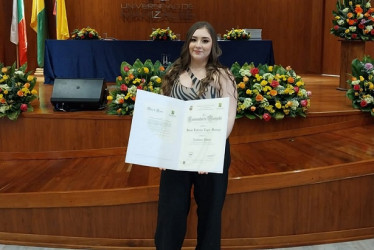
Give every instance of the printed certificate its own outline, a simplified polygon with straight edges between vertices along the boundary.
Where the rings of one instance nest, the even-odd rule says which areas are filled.
[[[227,128],[229,102],[229,98],[201,99],[197,100],[185,101],[137,89],[137,93],[130,134],[125,161],[128,163],[184,171],[197,171],[217,173],[222,173],[225,149]]]

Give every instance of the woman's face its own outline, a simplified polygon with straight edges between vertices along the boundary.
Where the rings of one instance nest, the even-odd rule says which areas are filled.
[[[195,31],[191,38],[189,45],[189,52],[192,60],[202,61],[206,61],[207,62],[212,49],[212,39],[210,35],[210,34],[206,28],[200,28]]]

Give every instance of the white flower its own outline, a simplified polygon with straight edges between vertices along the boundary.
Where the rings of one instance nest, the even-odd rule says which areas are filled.
[[[241,75],[241,76],[245,77],[243,76],[251,76],[250,70],[248,69],[240,69],[239,72]]]
[[[136,95],[137,87],[134,85],[132,86],[128,89],[128,93],[133,94],[131,95]]]
[[[256,82],[253,86],[253,89],[258,89],[256,90],[261,91],[262,89],[262,88],[261,84],[257,83]]]
[[[357,26],[350,26],[349,29],[351,32],[355,32],[357,28],[355,27]]]
[[[366,30],[370,32],[373,28],[373,26],[372,25],[368,25],[367,27],[366,25]]]
[[[348,13],[349,9],[350,8],[345,8],[341,11],[344,13]]]
[[[17,72],[16,70],[14,74],[16,75],[23,76],[24,74],[24,72],[22,71],[17,70]]]
[[[0,88],[4,90],[8,90],[8,92],[11,88],[6,84],[2,84],[4,85],[0,85]]]
[[[5,113],[8,109],[9,111],[9,105],[1,105],[0,108],[0,113]]]
[[[365,5],[366,8],[370,8],[371,6],[370,0],[366,3],[366,7]]]
[[[364,100],[368,103],[373,103],[374,99],[373,96],[369,95],[365,95],[364,97],[363,95]]]
[[[263,76],[264,79],[269,81],[270,82],[274,79],[274,75],[270,73],[264,73]]]
[[[114,102],[117,104],[120,104],[120,100],[124,100],[125,96],[124,94],[117,94],[116,99]]]
[[[360,80],[354,80],[356,81],[352,81],[352,85],[355,85],[360,84]]]
[[[290,101],[292,102],[291,107],[292,110],[296,110],[299,105],[299,102],[296,100],[294,99]]]
[[[357,19],[362,19],[364,17],[362,13],[361,13],[357,15]]]
[[[345,22],[345,21],[341,19],[337,21],[338,26],[339,25],[343,25]]]
[[[251,98],[245,98],[244,103],[243,101],[243,106],[246,108],[250,107],[250,105],[251,107],[253,103]]]

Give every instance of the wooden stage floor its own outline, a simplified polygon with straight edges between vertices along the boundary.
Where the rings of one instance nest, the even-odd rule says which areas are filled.
[[[266,122],[259,120],[238,119],[230,136],[232,163],[230,168],[228,194],[223,213],[223,249],[248,249],[322,243],[374,237],[374,201],[371,197],[374,190],[374,117],[353,108],[345,96],[346,92],[337,90],[339,77],[312,75],[302,75],[307,89],[312,91],[311,104],[307,118],[287,118],[283,120]],[[155,221],[160,169],[126,164],[124,160],[131,121],[129,117],[108,116],[104,111],[70,112],[54,112],[50,100],[53,85],[44,85],[41,77],[37,87],[40,97],[33,104],[35,110],[31,113],[23,113],[17,121],[0,120],[0,211],[0,243],[5,241],[33,245],[91,247],[95,244],[114,247],[118,244],[125,246],[151,247]],[[195,235],[196,217],[191,215],[185,248],[192,249]],[[48,220],[55,217],[60,226],[56,230]],[[137,228],[136,223],[146,223],[150,228]],[[32,226],[36,216],[40,216],[40,225]],[[120,217],[106,216],[103,211],[107,213],[120,213]],[[111,227],[103,226],[104,220],[109,220]],[[81,229],[81,223],[94,229]],[[128,212],[135,218],[128,221]],[[44,235],[59,237],[53,240]],[[93,223],[88,214],[96,218]],[[73,243],[79,238],[81,243]]]

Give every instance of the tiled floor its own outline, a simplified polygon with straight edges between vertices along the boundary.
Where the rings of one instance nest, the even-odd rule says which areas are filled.
[[[374,250],[374,239],[371,239],[367,240],[355,241],[332,244],[327,244],[310,246],[296,247],[286,248],[282,248],[272,249],[275,250]],[[16,246],[4,245],[0,245],[0,250],[62,250],[59,248],[46,248],[32,247]]]

